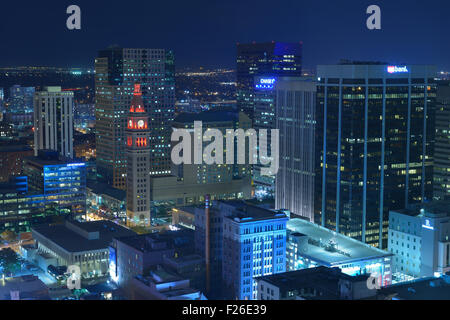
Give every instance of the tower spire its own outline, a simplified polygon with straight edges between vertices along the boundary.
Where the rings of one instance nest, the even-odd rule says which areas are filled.
[[[140,84],[136,83],[134,86],[133,98],[132,98],[126,131],[127,175],[127,223],[130,227],[138,225],[147,227],[151,226],[150,206],[150,149],[149,136],[148,115],[145,110],[142,95]]]
[[[135,83],[134,87],[133,96],[131,103],[130,110],[131,113],[146,113],[142,97],[141,85],[139,83]]]

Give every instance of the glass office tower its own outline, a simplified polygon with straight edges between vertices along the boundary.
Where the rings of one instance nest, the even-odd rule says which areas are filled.
[[[276,90],[276,127],[279,131],[279,169],[275,181],[275,209],[287,209],[292,213],[303,217],[309,221],[314,221],[314,185],[315,163],[314,159],[315,153],[315,120],[316,98],[316,82],[303,78],[279,78]]]
[[[237,109],[247,114],[252,121],[252,127],[257,130],[264,129],[275,129],[275,93],[274,86],[278,77],[300,77],[302,73],[302,42],[292,43],[277,42],[273,41],[268,43],[237,44]],[[257,196],[270,196],[274,191],[274,176],[264,176],[260,174],[261,165],[254,165],[252,169],[253,171],[253,179]]]
[[[436,130],[434,166],[434,199],[441,200],[450,199],[450,81],[439,81],[437,92],[436,121]]]
[[[97,172],[103,180],[116,188],[125,190],[126,184],[126,155],[125,130],[127,123],[127,117],[134,89],[134,83],[140,83],[145,108],[149,114],[150,130],[150,174],[155,177],[170,174],[171,163],[170,158],[170,146],[171,124],[174,117],[175,103],[174,54],[170,51],[162,49],[129,48],[111,47],[99,52],[98,57],[95,61],[96,113]]]
[[[10,183],[0,184],[0,233],[7,229],[17,232],[29,232],[31,226],[46,223],[51,223],[59,220],[52,220],[57,216],[69,216],[76,218],[86,213],[86,164],[75,160],[60,160],[56,151],[50,150],[39,150],[38,156],[25,158],[24,163],[24,176],[14,177]]]
[[[317,99],[316,162],[315,197],[315,220],[324,226],[366,243],[383,248],[387,247],[388,217],[389,210],[404,209],[408,204],[427,201],[432,198],[434,123],[434,114],[436,94],[435,71],[433,67],[413,65],[403,66],[392,66],[380,63],[363,63],[344,62],[338,65],[319,65],[317,71],[318,80]]]
[[[289,76],[297,77],[301,76],[302,47],[302,43],[285,43],[284,42],[273,42],[266,43],[237,44],[237,104],[238,110],[244,112],[253,120],[254,107],[255,101],[255,88],[254,81],[256,76],[268,77]]]

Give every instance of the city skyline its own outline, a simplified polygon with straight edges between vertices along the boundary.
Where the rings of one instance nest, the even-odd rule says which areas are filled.
[[[21,3],[7,2],[0,7],[0,35],[4,49],[0,51],[0,300],[170,300],[170,307],[156,306],[171,319],[173,315],[220,317],[227,315],[281,317],[277,309],[285,309],[283,302],[274,306],[272,300],[292,300],[289,307],[302,308],[305,300],[450,300],[450,54],[450,44],[446,41],[450,3],[434,0],[428,2],[353,0],[308,2],[304,0],[256,1],[107,1]],[[210,300],[206,307],[191,301]]]

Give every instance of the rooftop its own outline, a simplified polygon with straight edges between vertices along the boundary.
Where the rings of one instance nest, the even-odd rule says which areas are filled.
[[[394,295],[394,300],[450,300],[450,275],[445,275],[440,278],[430,278],[415,280],[410,282],[393,285],[383,289],[382,288],[382,293]]]
[[[200,207],[198,206],[193,205],[189,206],[185,206],[172,209],[173,210],[176,212],[184,212],[189,213],[193,215],[195,215],[195,211]]]
[[[450,216],[450,200],[443,200],[439,201],[433,201],[426,203],[421,203],[410,205],[408,208],[400,210],[393,210],[399,213],[411,216],[418,216],[423,217],[421,216],[432,217],[445,217]]]
[[[19,299],[30,299],[45,300],[50,299],[48,293],[48,288],[37,276],[31,275],[22,276],[11,278],[7,278],[4,280],[0,280],[0,300],[11,300],[11,291],[19,291]]]
[[[205,111],[198,113],[182,113],[177,116],[176,117],[173,122],[176,123],[188,123],[192,125],[194,121],[211,122],[221,122],[234,121],[238,119],[238,112],[226,111],[217,111],[211,110],[213,111]]]
[[[97,195],[101,194],[106,195],[112,198],[120,200],[126,200],[126,191],[114,188],[109,185],[105,183],[89,180],[87,182],[87,188],[89,188],[93,193]]]
[[[305,235],[312,240],[305,243],[306,248],[302,250],[301,255],[328,266],[338,265],[344,263],[348,263],[354,261],[380,258],[392,256],[392,254],[330,230],[305,220],[295,218],[287,221],[287,229],[292,232],[296,232]],[[325,249],[325,246],[333,243],[336,250],[331,251]]]
[[[201,256],[197,254],[189,254],[185,255],[181,255],[177,257],[170,256],[168,257],[164,257],[164,262],[169,264],[170,265],[187,266],[192,264],[203,263],[204,263],[204,258]]]
[[[143,276],[139,275],[135,277],[136,280],[149,287],[157,291],[168,299],[187,300],[196,300],[204,298],[201,292],[189,286],[189,280],[182,277],[170,271],[165,270],[163,266],[155,266],[157,267],[149,272],[151,273],[147,276]]]
[[[49,150],[39,150],[38,156],[34,156],[25,158],[27,162],[32,163],[39,166],[56,165],[64,165],[68,164],[79,165],[85,165],[85,163],[81,163],[81,160],[71,159],[63,159],[59,156],[57,151]]]
[[[341,272],[340,268],[329,268],[324,266],[320,266],[315,268],[311,268],[265,276],[256,279],[258,280],[262,280],[275,286],[280,289],[280,294],[283,294],[287,291],[298,290],[302,288],[312,288],[312,287],[324,289],[323,291],[328,294],[322,298],[331,299],[340,299],[339,287],[338,284],[340,280],[347,280],[353,282],[367,282],[368,275],[351,276]]]
[[[161,250],[165,250],[169,248],[177,248],[181,247],[188,246],[193,243],[194,235],[194,231],[189,229],[183,229],[178,231],[172,231],[153,233],[123,237],[119,241],[141,252],[151,252]]]
[[[220,200],[216,202],[220,205],[232,206],[234,209],[232,215],[225,217],[240,223],[244,223],[272,219],[278,219],[283,218],[288,219],[285,213],[272,210],[268,209],[258,206],[250,204],[244,201],[238,200],[232,200],[224,201]]]
[[[436,74],[436,67],[429,65],[411,65],[407,64],[395,65],[382,64],[375,62],[349,62],[349,63],[329,65],[317,65],[317,78],[330,78],[359,79],[359,80],[368,78],[381,79],[385,78],[389,80],[394,79],[401,79],[407,83],[407,78],[419,78],[424,81],[427,78],[434,78]]]
[[[66,224],[52,225],[42,225],[33,227],[32,231],[34,235],[36,233],[56,244],[69,252],[78,252],[105,249],[107,249],[113,237],[122,237],[136,235],[133,231],[107,220],[99,220],[101,221],[82,222],[74,221],[66,222]]]
[[[0,152],[24,152],[30,151],[34,150],[32,149],[27,145],[20,145],[14,144],[16,145],[10,145],[0,146]]]

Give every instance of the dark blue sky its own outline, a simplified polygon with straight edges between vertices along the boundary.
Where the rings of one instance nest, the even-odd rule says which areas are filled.
[[[365,60],[379,60],[401,63],[429,63],[450,70],[450,0],[389,0],[385,1],[347,0],[239,0],[187,0],[181,1],[129,0],[125,1],[103,0],[12,1],[2,0],[0,7],[0,66],[23,65],[91,66],[98,50],[112,44],[117,44],[126,47],[136,47],[169,48],[174,50],[178,66],[216,66],[233,67],[235,63],[235,42],[268,41],[303,41],[304,51],[304,65],[310,68],[321,63],[335,63],[341,58]],[[66,7],[72,4],[80,5],[82,14],[82,31],[70,31],[66,29]],[[369,31],[366,27],[366,8],[372,4],[380,5],[382,12],[382,31]]]

